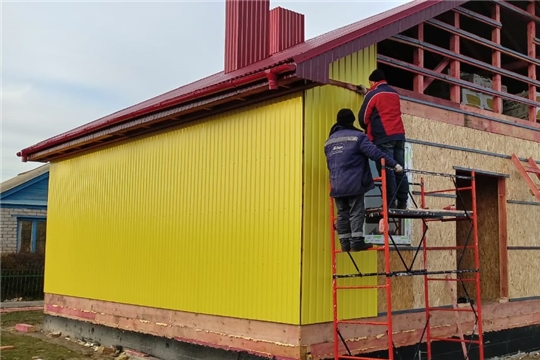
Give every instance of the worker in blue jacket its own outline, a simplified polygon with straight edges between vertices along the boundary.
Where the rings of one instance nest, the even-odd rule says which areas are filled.
[[[354,127],[355,116],[351,109],[340,109],[337,115],[337,120],[330,130],[330,135],[325,144],[325,153],[330,176],[331,192],[330,196],[334,198],[337,210],[337,219],[336,228],[342,251],[359,251],[371,248],[372,244],[366,243],[363,234],[365,208],[364,199],[365,193],[374,188],[374,183],[368,158],[378,162],[384,157],[387,167],[393,168],[396,173],[403,173],[403,168],[394,159],[377,148],[362,131]]]

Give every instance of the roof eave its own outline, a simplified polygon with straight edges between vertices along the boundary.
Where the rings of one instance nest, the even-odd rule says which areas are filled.
[[[267,91],[269,87],[269,81],[258,82],[246,87],[232,89],[226,93],[217,94],[212,97],[191,102],[172,107],[94,132],[63,143],[28,155],[27,160],[39,162],[54,161],[91,150],[139,136],[159,131],[186,123],[191,122],[219,113],[237,108],[251,102],[283,95],[283,94],[298,91],[301,85],[305,87],[305,83],[299,84],[300,79],[291,74],[280,79],[280,84],[285,86],[273,92]]]
[[[225,93],[232,94],[235,90],[257,82],[268,80],[270,82],[275,81],[275,76],[294,75],[296,70],[296,64],[289,61],[266,69],[262,69],[251,74],[207,87],[178,97],[169,99],[158,104],[150,106],[126,115],[104,121],[97,120],[86,125],[48,139],[24,149],[17,153],[17,156],[21,157],[23,162],[29,161],[45,161],[43,160],[38,160],[39,156],[34,155],[43,152],[52,148],[62,147],[62,145],[96,132],[119,125],[138,118],[149,116],[170,108],[184,104],[189,104],[201,99]]]

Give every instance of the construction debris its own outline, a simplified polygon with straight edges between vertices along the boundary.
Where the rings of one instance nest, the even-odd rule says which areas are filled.
[[[47,335],[47,336],[53,338],[58,338],[62,335],[61,332],[52,332]]]
[[[116,353],[116,349],[112,347],[106,347],[102,345],[98,347],[97,352],[104,355],[107,355]]]
[[[527,353],[517,352],[519,353],[513,355],[500,357],[496,357],[489,360],[517,360],[540,359],[540,351],[536,351],[536,352]]]
[[[27,324],[22,324],[16,324],[15,328],[17,331],[27,333],[34,332],[36,331],[35,326]]]
[[[132,349],[125,349],[125,352],[128,356],[133,357],[131,356],[144,357],[148,357],[148,354],[143,353]]]

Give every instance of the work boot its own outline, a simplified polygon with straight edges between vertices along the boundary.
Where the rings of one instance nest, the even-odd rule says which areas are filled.
[[[401,209],[403,210],[407,209],[407,202],[405,201],[406,202],[399,201],[397,204],[397,209]]]
[[[351,243],[350,238],[345,238],[343,239],[339,239],[341,246],[341,251],[344,252],[349,252],[351,249]]]
[[[366,241],[364,237],[360,237],[358,238],[352,238],[351,241],[350,251],[352,252],[356,252],[365,250],[369,249],[373,247],[373,244],[364,242]]]

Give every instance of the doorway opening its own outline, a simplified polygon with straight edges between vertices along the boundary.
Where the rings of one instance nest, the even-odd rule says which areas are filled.
[[[506,229],[506,179],[503,175],[475,172],[479,252],[480,262],[480,278],[482,301],[494,302],[508,297],[507,262]],[[471,223],[467,221],[459,221],[456,226],[456,246],[473,245],[474,238],[472,232],[467,245],[467,236],[471,230]],[[474,269],[474,249],[467,249],[461,258],[461,251],[457,251],[457,269]],[[456,209],[461,210],[470,210],[472,205],[471,191],[464,190],[460,192],[456,200]],[[474,282],[465,282],[465,288],[458,286],[458,297],[465,300],[469,297],[474,297]],[[457,178],[457,187],[465,187],[470,186],[471,180]],[[456,170],[457,175],[471,175],[471,171],[461,170]],[[463,279],[474,279],[474,273],[463,273]]]

